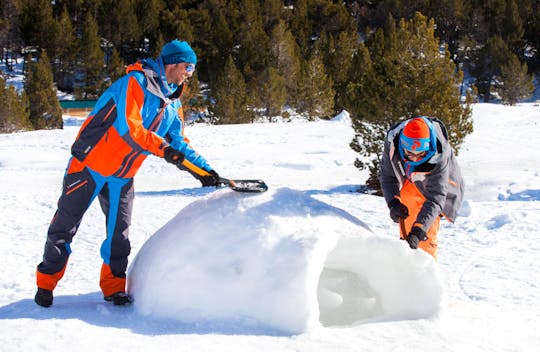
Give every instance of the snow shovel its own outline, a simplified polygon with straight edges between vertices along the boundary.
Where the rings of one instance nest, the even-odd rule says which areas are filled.
[[[237,192],[248,193],[260,193],[264,192],[268,190],[268,187],[263,180],[232,180],[220,177],[220,184],[227,186],[233,190]]]

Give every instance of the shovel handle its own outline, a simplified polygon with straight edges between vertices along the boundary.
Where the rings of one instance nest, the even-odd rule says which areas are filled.
[[[227,186],[234,187],[235,185],[234,181],[231,180],[226,178],[220,177],[219,182],[222,184]]]
[[[402,239],[406,239],[407,235],[405,224],[405,222],[403,218],[401,216],[399,219],[399,223],[400,227],[401,237]]]

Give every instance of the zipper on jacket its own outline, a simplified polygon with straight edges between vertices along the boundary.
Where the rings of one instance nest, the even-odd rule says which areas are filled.
[[[157,131],[162,121],[162,118],[165,110],[168,104],[166,103],[164,103],[164,104],[160,111],[156,116],[150,125],[148,129],[149,130],[153,132]]]

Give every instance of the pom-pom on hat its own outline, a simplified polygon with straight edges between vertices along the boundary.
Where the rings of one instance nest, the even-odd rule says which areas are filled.
[[[430,130],[428,125],[423,119],[418,117],[411,120],[406,124],[401,134],[400,138],[400,142],[403,149],[415,152],[429,151],[430,147]]]
[[[164,64],[174,64],[184,62],[195,64],[197,63],[197,57],[195,53],[191,47],[187,42],[176,39],[164,45],[162,49],[161,56]]]

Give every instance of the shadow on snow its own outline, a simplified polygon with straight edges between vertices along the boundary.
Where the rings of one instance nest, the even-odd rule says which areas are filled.
[[[55,296],[55,301],[52,307],[44,308],[36,305],[33,299],[25,299],[0,307],[0,320],[24,319],[43,320],[53,319],[64,320],[76,319],[96,326],[128,329],[135,333],[146,335],[191,334],[198,334],[202,335],[209,334],[265,336],[290,337],[292,334],[264,326],[252,319],[239,317],[235,320],[184,323],[174,320],[160,319],[141,315],[136,312],[133,306],[115,306],[109,302],[104,301],[100,292],[78,295],[63,295]]]
[[[514,193],[509,192],[505,195],[501,194],[498,195],[498,200],[503,201],[539,201],[540,199],[540,190],[525,190],[520,192]]]

